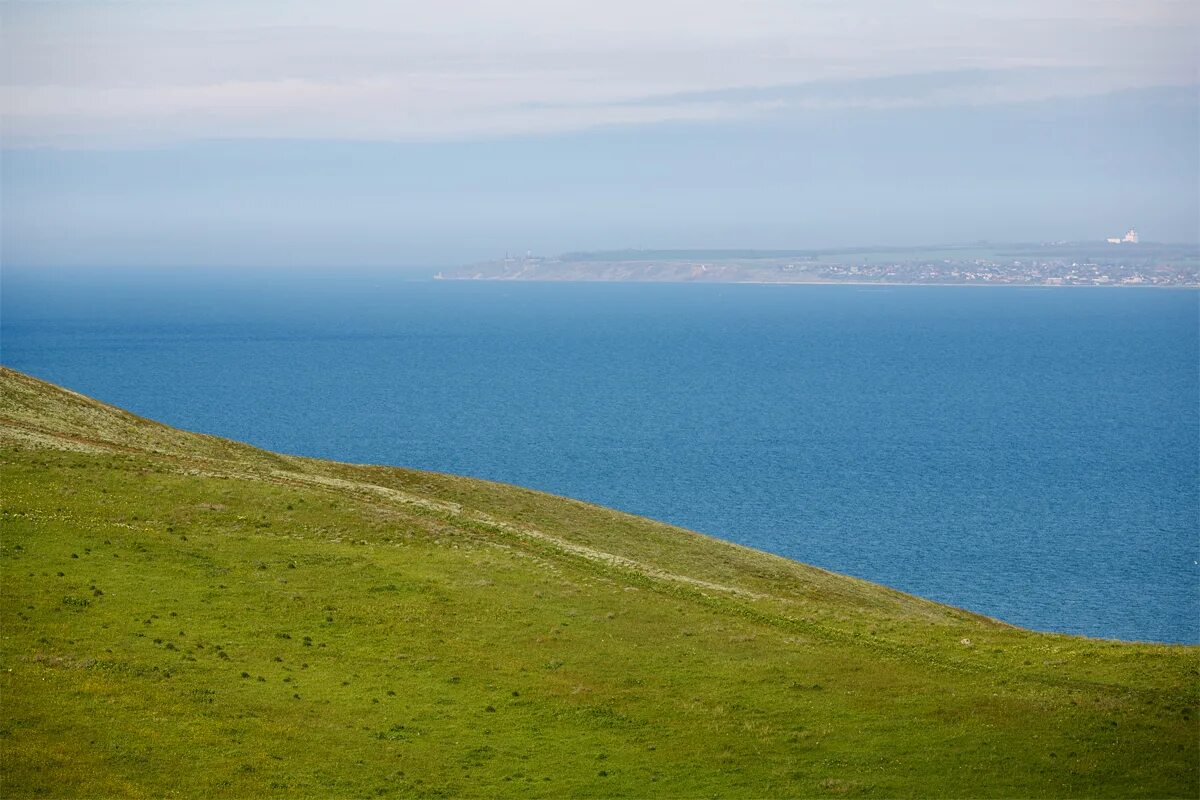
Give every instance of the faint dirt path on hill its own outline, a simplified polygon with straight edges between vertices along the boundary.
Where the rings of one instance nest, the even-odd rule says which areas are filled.
[[[695,587],[755,599],[762,599],[767,595],[732,586],[725,585],[662,570],[632,559],[571,542],[528,526],[520,526],[494,518],[486,513],[467,509],[456,503],[433,500],[379,485],[323,476],[275,470],[271,474],[277,478],[322,485],[358,493],[372,494],[388,501],[415,506],[444,513],[506,533],[548,544],[559,550],[592,561],[629,570],[650,578],[686,584]]]

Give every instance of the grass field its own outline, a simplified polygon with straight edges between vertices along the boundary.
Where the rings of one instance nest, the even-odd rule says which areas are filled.
[[[1033,633],[867,583],[617,512],[518,488],[436,474],[292,458],[158,425],[8,370],[0,370],[1,596],[2,797],[500,796],[725,797],[845,796],[1196,797],[1200,792],[1200,649]]]

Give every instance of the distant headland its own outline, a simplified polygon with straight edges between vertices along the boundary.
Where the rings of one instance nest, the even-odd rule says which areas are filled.
[[[793,250],[708,250],[696,249],[572,252],[553,257],[511,256],[439,272],[434,278],[448,280],[580,281],[750,283],[814,284],[827,283],[856,283],[863,284],[1173,287],[1200,287],[1200,245],[1140,242],[1132,228],[1124,238],[1098,242],[1073,242],[954,245]]]

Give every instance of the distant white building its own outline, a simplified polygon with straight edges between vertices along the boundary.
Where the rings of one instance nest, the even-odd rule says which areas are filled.
[[[1130,228],[1124,236],[1123,238],[1108,238],[1107,242],[1111,244],[1134,243],[1139,243],[1139,238],[1135,228]]]

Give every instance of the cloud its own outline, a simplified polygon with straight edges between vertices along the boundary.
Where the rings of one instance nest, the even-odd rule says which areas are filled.
[[[696,2],[672,0],[404,2],[154,3],[134,2],[10,2],[4,6],[0,96],[5,145],[121,146],[204,138],[292,138],[421,141],[553,132],[599,126],[742,118],[828,107],[902,107],[926,104],[973,104],[1096,94],[1129,88],[1195,83],[1200,10],[1189,0],[1016,0],[1008,3],[756,0]]]

